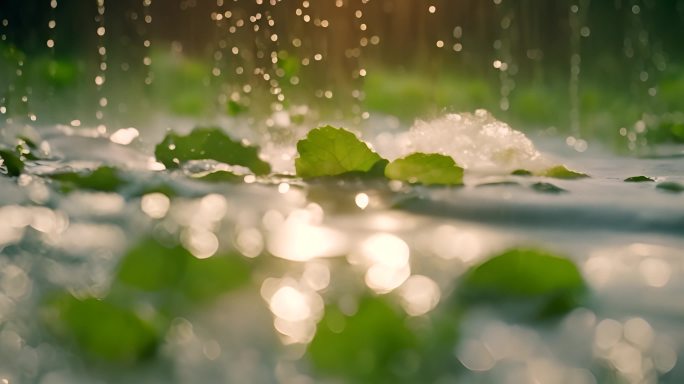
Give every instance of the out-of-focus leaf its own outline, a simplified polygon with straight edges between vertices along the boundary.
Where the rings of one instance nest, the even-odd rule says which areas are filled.
[[[250,280],[251,270],[246,262],[239,254],[233,253],[216,255],[206,259],[198,259],[180,245],[170,246],[165,246],[153,239],[145,239],[127,252],[120,265],[118,275],[118,281],[132,287],[148,292],[171,293],[178,293],[193,301],[208,300],[241,286]]]
[[[60,335],[73,340],[78,347],[92,357],[111,362],[129,364],[143,359],[153,354],[160,340],[160,336],[155,327],[130,310],[113,304],[105,300],[90,298],[80,300],[68,294],[63,294],[48,301],[44,309],[46,325]]]
[[[340,128],[326,126],[310,131],[306,138],[297,142],[299,156],[295,161],[297,175],[303,178],[311,178],[325,176],[334,176],[352,172],[369,172],[382,158],[370,149],[367,144],[358,139],[353,133]]]
[[[102,166],[89,173],[85,173],[69,172],[52,174],[47,176],[52,179],[60,182],[62,190],[66,192],[76,189],[92,190],[106,192],[115,192],[125,185],[126,181],[122,178],[119,171],[115,168],[106,166]]]
[[[531,171],[523,169],[518,169],[511,172],[511,175],[520,176],[532,176],[533,174]]]
[[[502,181],[490,182],[478,184],[475,186],[479,188],[487,187],[491,187],[510,186],[520,186],[520,183],[513,181],[508,181],[504,180]]]
[[[161,143],[156,146],[155,153],[156,159],[170,169],[177,168],[182,164],[191,160],[214,160],[232,165],[240,165],[248,168],[257,175],[262,175],[270,172],[270,165],[259,158],[258,153],[258,147],[246,145],[230,138],[220,128],[197,128],[187,135],[183,136],[173,133],[168,134]]]
[[[656,180],[646,176],[632,176],[634,177],[629,177],[624,180],[626,182],[634,182],[638,183],[643,182],[652,182]]]
[[[53,59],[46,63],[44,71],[44,76],[48,83],[55,87],[64,88],[76,84],[79,74],[78,64],[74,61],[70,61],[57,59]]]
[[[550,183],[540,182],[536,182],[538,183],[533,183],[530,187],[534,190],[538,192],[544,193],[555,194],[565,193],[568,191],[555,185]]]
[[[210,300],[224,293],[240,287],[249,282],[251,278],[251,269],[241,255],[234,253],[216,255],[206,259],[197,259],[193,257],[188,263],[186,269],[178,287],[185,296],[194,301]]]
[[[231,116],[236,116],[241,114],[247,111],[248,108],[242,104],[238,102],[233,100],[229,100],[226,106],[226,112]]]
[[[588,178],[589,176],[583,173],[570,170],[564,166],[560,165],[548,169],[541,173],[541,176],[560,179],[573,179]]]
[[[544,251],[532,249],[512,249],[494,257],[471,269],[464,277],[460,287],[460,293],[467,303],[475,304],[484,302],[509,304],[514,311],[520,311],[525,318],[542,318],[564,313],[578,305],[582,295],[585,291],[586,285],[576,265],[569,260]]]
[[[318,325],[318,330],[308,349],[308,354],[315,368],[323,374],[343,378],[348,382],[361,382],[368,383],[401,381],[402,371],[406,362],[406,356],[419,345],[415,335],[407,326],[404,317],[381,298],[364,298],[359,303],[357,312],[351,316],[344,315],[337,307],[331,306],[327,307],[325,316]]]
[[[146,291],[156,291],[175,288],[182,277],[188,263],[193,257],[186,249],[179,245],[167,247],[152,239],[146,239],[129,250],[124,257],[118,270],[118,280],[133,287]]]
[[[656,188],[663,191],[675,193],[679,193],[684,192],[684,185],[681,184],[676,182],[662,182],[657,185]]]
[[[439,154],[433,154],[415,153],[406,157],[392,161],[385,169],[385,176],[391,179],[405,181],[413,184],[436,185],[463,185],[463,169],[457,165],[451,157]]]
[[[19,176],[22,172],[24,168],[24,163],[17,154],[9,150],[4,149],[0,149],[0,173],[2,173],[2,168],[3,166],[6,170],[7,175],[14,177]]]

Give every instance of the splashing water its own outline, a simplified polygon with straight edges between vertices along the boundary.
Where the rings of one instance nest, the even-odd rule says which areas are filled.
[[[407,131],[394,136],[382,134],[378,137],[376,146],[381,155],[389,159],[394,159],[414,152],[439,153],[450,156],[461,166],[470,171],[489,173],[507,173],[515,169],[541,170],[550,165],[549,161],[536,149],[532,141],[523,133],[513,129],[507,124],[498,120],[490,113],[484,110],[478,110],[474,113],[449,114],[431,121],[418,121]]]

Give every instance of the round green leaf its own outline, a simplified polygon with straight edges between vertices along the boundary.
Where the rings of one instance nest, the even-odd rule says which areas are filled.
[[[395,160],[388,165],[385,170],[385,176],[391,179],[405,181],[413,184],[436,185],[463,185],[463,168],[457,166],[453,159],[449,156],[438,154],[415,153],[403,158]]]

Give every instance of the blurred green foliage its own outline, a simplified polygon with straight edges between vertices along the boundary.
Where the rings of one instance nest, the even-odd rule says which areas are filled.
[[[180,245],[167,246],[151,238],[146,238],[133,247],[124,255],[110,292],[105,298],[78,298],[68,293],[57,293],[43,303],[44,321],[47,327],[60,337],[71,340],[89,356],[95,359],[115,363],[134,363],[152,355],[161,341],[168,326],[168,319],[179,315],[193,305],[206,302],[247,284],[251,278],[251,268],[241,255],[234,253],[220,254],[204,259],[198,259]],[[139,315],[135,308],[147,308],[145,317]]]
[[[530,185],[531,188],[537,192],[553,194],[558,194],[567,192],[568,191],[555,185],[551,183],[541,182],[537,182]]]
[[[384,383],[403,382],[405,359],[408,353],[417,348],[419,339],[407,326],[404,315],[383,299],[366,297],[361,299],[355,314],[347,316],[335,306],[327,306],[324,318],[320,323],[315,337],[309,346],[308,351],[310,358],[316,369],[323,373],[346,378],[351,382],[370,383]]]
[[[532,249],[512,249],[494,257],[471,269],[464,277],[459,287],[460,297],[468,304],[497,303],[502,309],[504,305],[513,314],[525,319],[542,319],[563,314],[579,305],[586,290],[586,285],[576,265],[569,260],[544,251]]]
[[[19,156],[12,151],[5,149],[0,149],[0,166],[4,167],[8,176],[16,177],[20,175],[24,168],[24,163]]]
[[[122,260],[117,276],[117,282],[144,291],[175,295],[180,294],[192,302],[198,302],[212,299],[222,294],[247,283],[250,279],[250,268],[238,253],[220,254],[204,259],[199,259],[193,256],[190,252],[180,245],[166,246],[153,239],[145,239],[129,250]]]
[[[44,304],[45,320],[46,324],[58,335],[71,339],[87,354],[97,359],[122,364],[132,364],[153,354],[162,336],[153,324],[145,320],[129,308],[123,307],[107,301],[94,298],[80,299],[64,292],[51,298]]]
[[[679,183],[675,182],[662,182],[657,185],[656,188],[663,191],[674,193],[679,193],[684,192],[684,184]]]
[[[185,116],[199,116],[204,115],[212,111],[215,105],[214,97],[217,90],[209,87],[208,80],[211,74],[211,66],[206,62],[181,55],[174,55],[159,51],[154,51],[151,57],[151,71],[154,75],[154,80],[152,84],[152,92],[156,100],[175,114]]]
[[[370,70],[365,79],[364,88],[365,94],[364,105],[371,110],[390,114],[407,119],[413,119],[429,114],[435,115],[446,109],[457,111],[471,111],[478,108],[487,108],[493,111],[498,104],[495,87],[482,79],[474,78],[463,79],[444,74],[437,77],[422,75],[418,72],[412,72],[396,71],[380,68]]]
[[[652,182],[656,181],[652,178],[645,176],[632,176],[634,177],[629,177],[624,180],[626,182],[634,182],[638,183],[645,182]]]
[[[60,189],[64,192],[69,192],[76,189],[80,189],[107,192],[116,192],[128,183],[121,175],[119,170],[113,167],[107,166],[102,166],[88,173],[75,172],[70,172],[58,173],[47,175],[52,179],[60,182]]]

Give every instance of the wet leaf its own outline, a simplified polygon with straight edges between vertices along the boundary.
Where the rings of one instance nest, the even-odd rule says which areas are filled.
[[[684,192],[684,185],[681,184],[676,182],[662,182],[657,185],[656,188],[660,190],[668,192],[679,193]]]
[[[396,382],[402,377],[401,373],[407,352],[417,347],[418,342],[414,333],[407,327],[404,316],[381,298],[363,298],[359,303],[357,312],[351,316],[346,316],[336,307],[331,306],[326,308],[326,314],[319,324],[317,332],[308,349],[308,354],[315,368],[324,374],[346,378],[348,382]]]
[[[161,143],[155,147],[155,158],[169,169],[177,168],[182,164],[191,160],[214,160],[231,165],[240,165],[248,168],[257,175],[269,174],[270,170],[270,165],[258,157],[258,147],[246,145],[229,137],[220,128],[197,128],[187,135],[183,136],[173,133],[168,134]]]
[[[538,192],[544,193],[555,194],[565,193],[568,191],[555,185],[550,183],[538,182],[530,185],[530,187],[534,190]]]
[[[52,179],[60,182],[62,191],[67,192],[77,189],[92,190],[106,192],[115,192],[125,185],[126,181],[122,178],[119,171],[112,167],[104,166],[98,168],[91,172],[87,173],[67,172],[47,175]]]
[[[508,187],[516,186],[520,186],[520,183],[512,181],[507,181],[503,180],[503,181],[490,182],[478,184],[476,186],[477,188],[496,187],[503,187],[510,186]]]
[[[47,315],[44,320],[47,326],[60,335],[73,340],[84,352],[93,357],[116,363],[133,363],[148,357],[153,354],[160,341],[160,336],[154,326],[144,320],[131,310],[115,305],[105,300],[90,298],[80,300],[68,294],[63,294],[48,301],[44,311]]]
[[[638,183],[643,182],[652,182],[656,180],[646,176],[634,176],[625,179],[624,182],[634,182]]]
[[[494,257],[471,269],[464,277],[460,287],[461,296],[469,303],[495,302],[512,304],[513,309],[523,312],[525,318],[541,318],[564,313],[578,305],[580,299],[585,290],[585,283],[576,265],[569,260],[544,251],[532,249],[512,249]]]
[[[202,176],[196,177],[191,177],[196,180],[213,183],[236,183],[244,181],[244,176],[240,176],[228,171],[219,170],[219,171],[212,172]]]
[[[561,165],[559,165],[548,169],[544,171],[541,175],[542,176],[559,179],[573,179],[588,178],[589,176],[583,173],[571,170]]]
[[[19,176],[22,172],[24,168],[24,162],[12,151],[4,149],[0,149],[0,166],[6,168],[7,175],[15,177]],[[2,172],[1,167],[0,172]]]
[[[463,185],[463,169],[457,166],[453,159],[449,156],[438,154],[434,154],[414,153],[406,157],[395,160],[388,165],[385,170],[385,175],[391,179],[404,181],[413,184],[436,185]]]
[[[297,175],[303,178],[311,178],[325,176],[334,176],[351,172],[369,172],[382,158],[352,133],[343,129],[326,126],[310,131],[306,138],[296,143],[299,156],[295,161]]]

